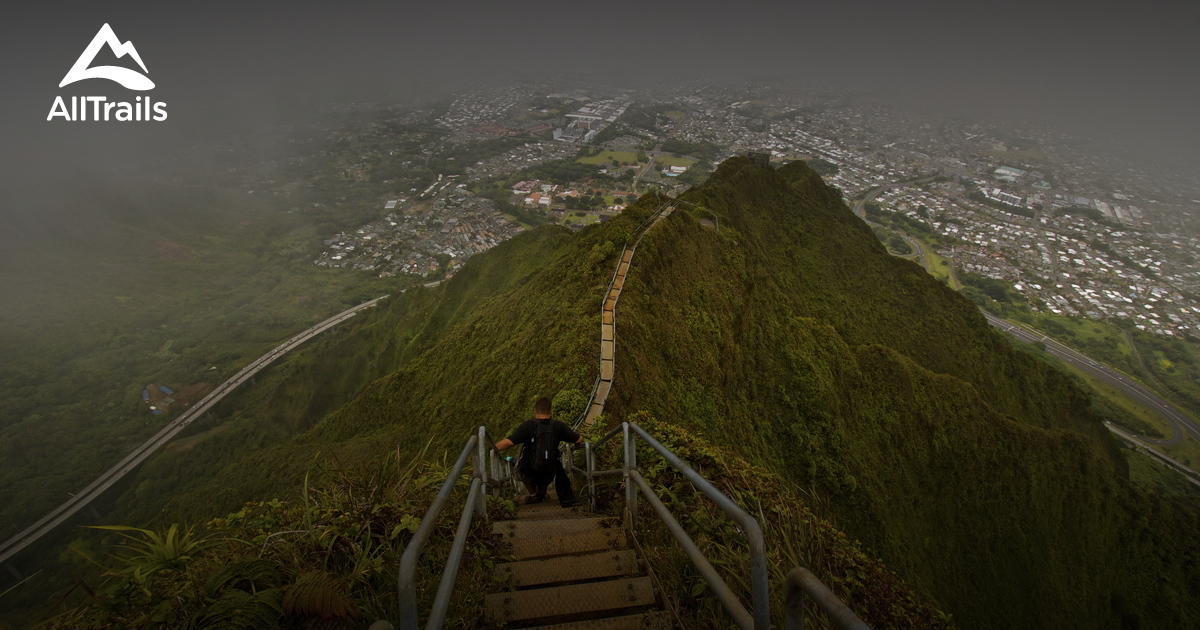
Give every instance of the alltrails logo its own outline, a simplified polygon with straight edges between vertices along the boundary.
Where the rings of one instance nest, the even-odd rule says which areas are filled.
[[[60,88],[78,81],[90,79],[109,79],[131,90],[142,91],[150,90],[156,86],[148,77],[131,69],[117,66],[90,66],[105,44],[118,59],[128,55],[148,74],[146,66],[131,41],[122,44],[108,23],[105,23],[59,84]],[[134,102],[110,102],[106,96],[71,96],[69,109],[63,96],[57,96],[47,118],[48,122],[60,117],[68,121],[89,121],[89,103],[92,121],[162,121],[167,119],[166,102],[154,103],[149,95],[136,97]]]

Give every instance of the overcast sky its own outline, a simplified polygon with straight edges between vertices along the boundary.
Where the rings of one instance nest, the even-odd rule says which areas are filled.
[[[307,107],[323,101],[414,95],[433,82],[458,83],[512,73],[527,77],[564,72],[632,82],[667,79],[674,75],[769,78],[899,89],[951,107],[1087,120],[1119,138],[1192,166],[1200,162],[1200,124],[1197,120],[1200,53],[1196,4],[1175,2],[916,2],[832,0],[825,2],[574,2],[186,3],[85,3],[30,3],[27,8],[7,6],[0,32],[0,201],[8,211],[18,204],[19,184],[42,186],[48,173],[57,184],[91,170],[102,175],[114,164],[136,164],[177,148],[196,134],[213,135],[276,118],[291,105]],[[57,85],[103,23],[110,23],[121,41],[132,41],[157,85],[150,95],[168,103],[169,121],[142,125],[46,122],[55,95],[94,94],[130,101],[138,94],[104,80],[85,81],[60,89]]]

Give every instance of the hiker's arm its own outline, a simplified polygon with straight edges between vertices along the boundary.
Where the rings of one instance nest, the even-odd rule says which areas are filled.
[[[500,451],[502,451],[514,446],[514,442],[508,438],[505,438],[495,444],[495,448]]]

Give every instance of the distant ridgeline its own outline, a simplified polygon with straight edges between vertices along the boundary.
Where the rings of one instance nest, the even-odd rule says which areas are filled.
[[[720,232],[697,220],[710,214],[677,211],[643,240],[620,304],[614,396],[608,399],[607,424],[641,412],[737,454],[793,490],[799,503],[811,503],[909,585],[907,593],[946,611],[960,627],[1182,628],[1200,625],[1200,512],[1195,501],[1163,498],[1131,485],[1118,447],[1090,410],[1089,400],[1068,378],[993,332],[971,302],[942,285],[913,263],[892,257],[817,174],[798,161],[773,171],[734,157],[682,198],[719,216]],[[485,424],[499,437],[527,416],[535,397],[563,390],[589,391],[595,375],[599,304],[624,240],[659,204],[649,194],[619,217],[576,234],[557,226],[538,227],[472,259],[454,278],[435,289],[414,288],[366,315],[300,367],[282,367],[273,397],[277,407],[336,409],[299,437],[241,459],[174,498],[164,516],[205,520],[237,509],[243,501],[293,497],[316,458],[335,458],[344,468],[369,463],[389,452],[411,457],[427,445],[435,457],[461,445],[471,427]],[[345,404],[322,400],[310,387],[348,374],[382,375]],[[221,447],[201,442],[177,461]],[[844,588],[872,589],[849,578]]]

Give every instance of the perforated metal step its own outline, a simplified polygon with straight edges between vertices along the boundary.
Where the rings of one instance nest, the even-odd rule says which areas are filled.
[[[606,529],[618,526],[618,519],[611,517],[591,517],[586,518],[548,519],[534,521],[520,520],[498,521],[493,523],[492,529],[493,535],[500,536],[506,539],[521,538],[546,538],[601,529]]]
[[[674,627],[668,612],[650,612],[645,613],[600,619],[570,622],[545,626],[537,626],[538,630],[670,630]]]
[[[639,577],[624,579],[490,594],[485,597],[485,619],[491,623],[512,622],[545,619],[551,620],[568,616],[648,606],[657,603],[650,577]]]
[[[606,381],[612,381],[614,374],[614,361],[601,361],[601,380]]]
[[[612,528],[565,534],[550,538],[515,538],[510,540],[513,555],[521,559],[527,559],[608,550],[622,549],[628,547],[623,529]]]
[[[640,567],[634,549],[619,550],[538,560],[528,560],[498,565],[495,570],[496,579],[518,588],[558,583],[574,582],[627,575],[634,575],[639,572]]]

